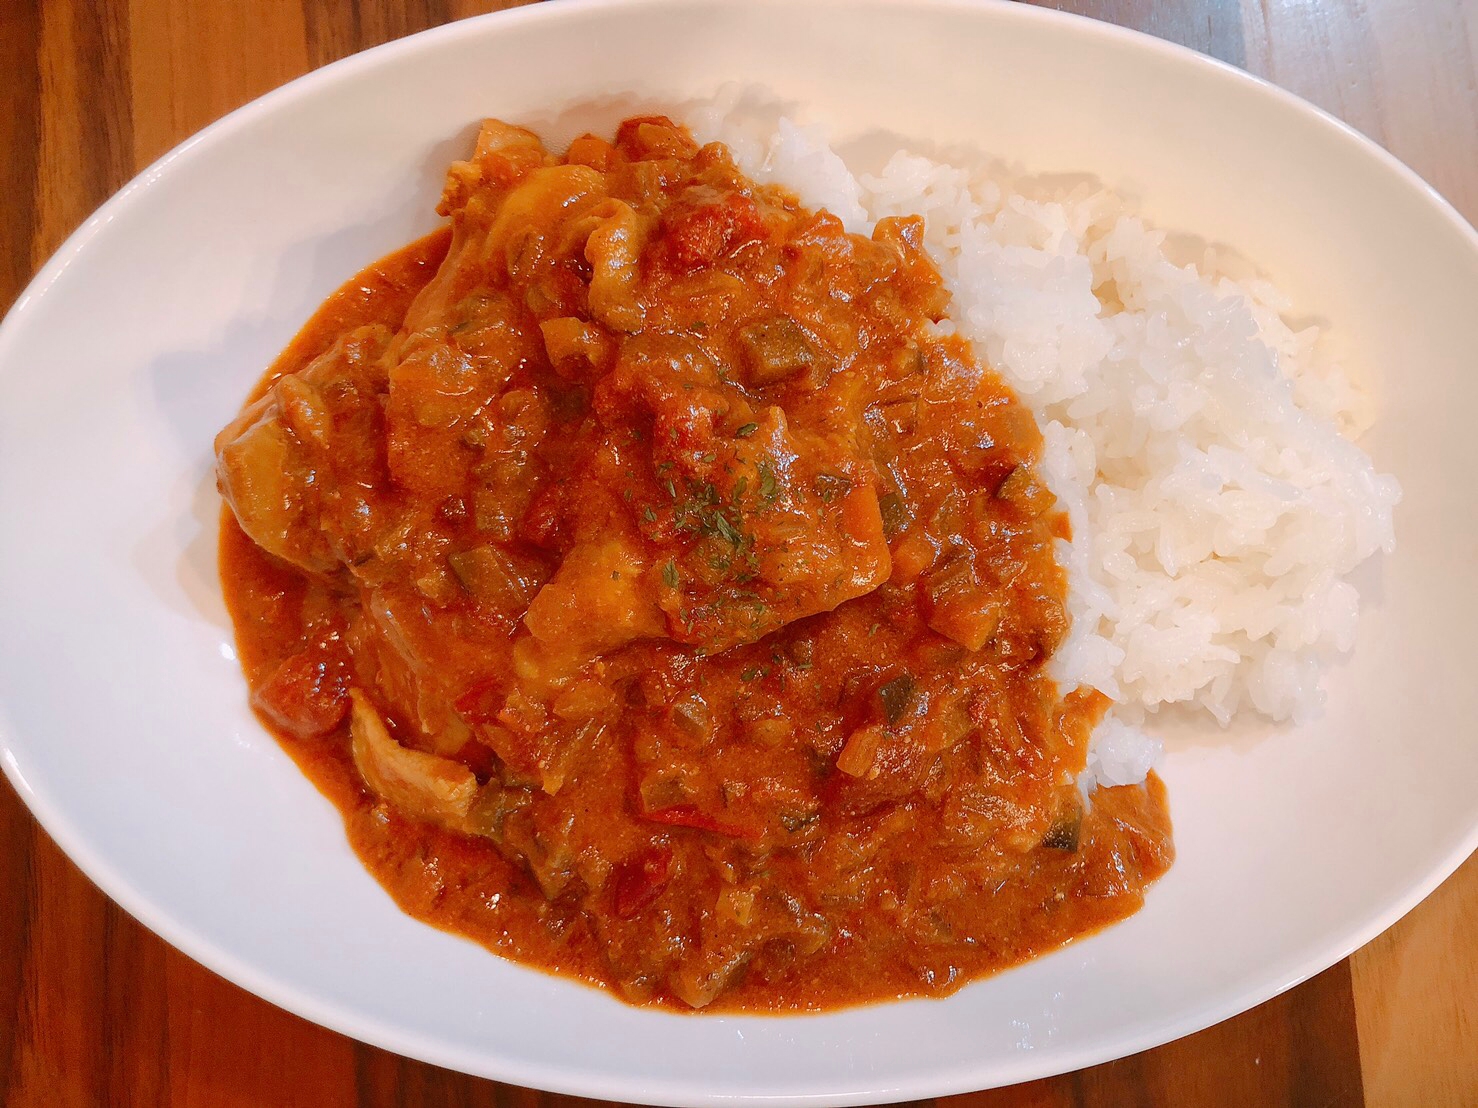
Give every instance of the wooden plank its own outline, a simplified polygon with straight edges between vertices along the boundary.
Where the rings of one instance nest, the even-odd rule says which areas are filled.
[[[0,149],[6,153],[0,160],[0,194],[6,199],[0,206],[0,311],[7,310],[35,270],[30,246],[37,218],[35,189],[37,180],[41,122],[41,78],[38,47],[40,39],[40,0],[13,0],[0,6],[0,92],[7,109],[0,113]]]
[[[1354,1011],[1347,963],[1341,963],[1296,989],[1233,1019],[1160,1048],[1077,1073],[1003,1089],[937,1100],[938,1108],[1109,1108],[1130,1104],[1148,1108],[1177,1108],[1182,1105],[1358,1105],[1362,1103],[1359,1052],[1353,1032]]]
[[[1471,0],[1374,0],[1363,3],[1304,3],[1288,0],[1249,1],[1244,6],[1249,69],[1315,103],[1391,150],[1449,199],[1470,221],[1478,219],[1478,173],[1473,170],[1478,142],[1478,4]]]
[[[132,102],[129,90],[128,14],[122,0],[50,0],[40,5],[39,67],[41,90],[36,178],[33,191],[35,210],[30,252],[32,267],[39,267],[83,219],[133,175],[132,138]]]
[[[1420,907],[1351,958],[1367,1102],[1373,1106],[1424,1105],[1471,1105],[1478,1102],[1478,859],[1475,855]]]
[[[130,0],[130,96],[133,107],[133,161],[140,169],[224,114],[306,72],[310,67],[302,10],[294,3],[201,3],[196,0]]]

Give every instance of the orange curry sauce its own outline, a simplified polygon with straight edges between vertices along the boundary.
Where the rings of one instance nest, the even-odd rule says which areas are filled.
[[[451,226],[368,267],[326,302],[273,367],[254,400],[218,438],[223,580],[254,705],[313,782],[341,809],[353,848],[405,911],[521,961],[609,986],[630,1001],[727,1010],[808,1010],[913,994],[940,994],[1131,914],[1173,857],[1162,785],[1098,790],[1085,806],[1076,783],[1102,698],[1060,694],[1043,670],[1066,631],[1065,578],[1052,550],[1067,524],[1035,472],[1041,441],[1032,417],[962,341],[936,333],[947,299],[915,219],[883,219],[870,240],[743,176],[720,145],[698,148],[682,128],[652,117],[627,121],[613,143],[588,135],[554,158],[528,132],[489,120],[470,160],[452,165],[441,207]]]

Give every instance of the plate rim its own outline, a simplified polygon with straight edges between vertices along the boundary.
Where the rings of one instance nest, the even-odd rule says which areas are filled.
[[[1151,1049],[1209,1027],[1275,997],[1351,955],[1416,907],[1478,850],[1478,805],[1471,825],[1402,896],[1348,926],[1314,955],[1290,955],[1230,998],[1048,1060],[1032,1053],[1013,1065],[987,1067],[967,1059],[918,1079],[888,1085],[863,1082],[845,1091],[726,1092],[589,1069],[552,1068],[491,1050],[469,1051],[372,1019],[259,969],[173,918],[169,910],[135,889],[114,870],[103,849],[83,834],[51,795],[27,779],[9,723],[0,704],[0,766],[32,816],[87,879],[139,923],[186,956],[256,996],[319,1025],[382,1049],[476,1076],[557,1093],[656,1104],[712,1106],[762,1102],[772,1105],[866,1104],[956,1094],[1070,1072]],[[538,3],[458,20],[366,49],[308,72],[236,108],[190,136],[141,170],[68,236],[22,290],[0,324],[0,373],[31,310],[110,221],[183,159],[196,156],[282,105],[397,56],[435,49],[442,40],[520,24],[566,21],[577,24],[589,13],[619,8],[691,8],[737,6],[782,10],[799,2],[844,13],[881,5],[882,0],[662,0],[562,0],[558,4]],[[903,0],[911,6],[982,18],[1042,24],[1133,51],[1148,51],[1173,64],[1240,88],[1237,94],[1269,97],[1281,108],[1325,128],[1430,206],[1478,260],[1478,231],[1435,188],[1388,150],[1332,114],[1263,78],[1189,48],[1133,29],[1068,12],[999,0]],[[772,1019],[776,1016],[724,1015],[725,1019]]]

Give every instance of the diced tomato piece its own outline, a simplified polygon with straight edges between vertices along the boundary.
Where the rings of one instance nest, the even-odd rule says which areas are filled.
[[[686,827],[749,841],[757,841],[762,837],[759,831],[715,818],[692,804],[682,804],[640,813],[642,819],[664,825]]]
[[[651,905],[667,885],[671,877],[672,851],[667,849],[654,849],[617,865],[613,874],[613,907],[618,917],[630,918]]]
[[[554,482],[545,486],[536,493],[521,521],[519,528],[520,537],[533,545],[548,548],[556,546],[564,526],[565,512],[562,483]]]
[[[616,138],[616,147],[628,157],[637,160],[665,157],[674,158],[691,158],[698,150],[688,133],[664,115],[633,116],[620,124]]]
[[[253,706],[280,729],[299,739],[308,739],[332,731],[342,723],[348,711],[349,703],[343,666],[318,651],[306,650],[284,660],[268,679],[254,690],[251,698]]]
[[[498,678],[487,678],[473,685],[453,702],[456,710],[468,723],[488,722],[495,719],[503,704],[503,686]]]
[[[714,412],[703,405],[689,402],[664,404],[657,409],[654,421],[654,457],[663,461],[677,462],[686,472],[699,468],[698,458],[713,452],[715,448]]]
[[[670,256],[679,269],[695,269],[711,263],[743,243],[763,237],[764,229],[763,218],[754,200],[731,192],[719,201],[694,205],[676,205],[663,216]]]

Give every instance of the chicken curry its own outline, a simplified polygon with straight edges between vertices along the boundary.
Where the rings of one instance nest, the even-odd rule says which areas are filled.
[[[632,118],[609,140],[586,135],[555,157],[529,131],[489,120],[470,159],[451,165],[439,210],[449,226],[367,268],[320,307],[216,444],[223,497],[222,576],[255,709],[343,815],[355,851],[405,911],[521,961],[607,985],[632,1002],[728,1010],[806,1010],[913,994],[940,994],[1132,913],[1173,856],[1161,784],[1081,792],[1090,729],[1107,705],[1095,694],[1059,692],[1044,667],[1067,630],[1065,575],[1053,552],[1067,525],[1038,471],[1040,436],[1030,412],[944,327],[947,293],[923,248],[921,219],[883,219],[869,238],[743,175],[721,144],[702,146],[666,118]]]

